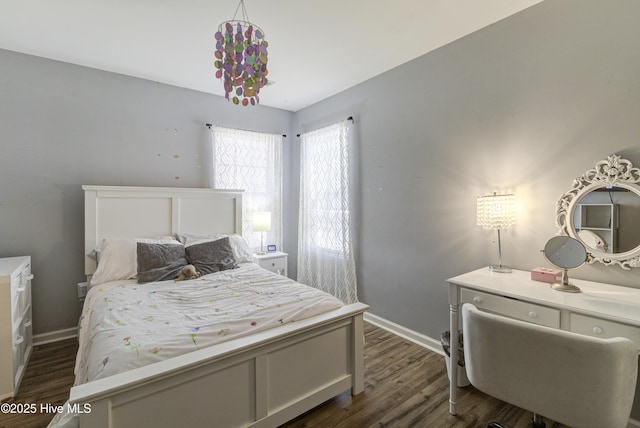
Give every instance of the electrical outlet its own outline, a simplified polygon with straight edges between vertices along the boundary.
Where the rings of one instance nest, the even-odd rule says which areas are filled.
[[[83,301],[86,295],[88,290],[88,286],[87,282],[82,282],[77,284],[77,288],[78,300]]]

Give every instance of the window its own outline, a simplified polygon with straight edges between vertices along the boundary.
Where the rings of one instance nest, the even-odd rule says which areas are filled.
[[[256,211],[271,211],[271,230],[266,232],[265,243],[274,244],[282,249],[282,156],[283,136],[276,134],[269,134],[212,126],[213,152],[213,183],[215,189],[244,189],[243,206],[243,235],[248,241],[250,248],[257,250],[261,245],[261,232],[253,232],[251,225],[252,213]]]
[[[299,240],[298,249],[298,281],[329,292],[347,303],[357,302],[355,265],[352,248],[350,220],[350,188],[349,131],[348,120],[301,135]]]

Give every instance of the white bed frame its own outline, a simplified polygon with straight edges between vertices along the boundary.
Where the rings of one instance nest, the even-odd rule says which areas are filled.
[[[275,427],[350,389],[353,395],[363,392],[363,313],[369,307],[357,302],[334,311],[247,337],[230,341],[71,388],[69,404],[80,412],[80,427],[170,426]],[[85,253],[89,253],[103,237],[152,237],[177,233],[241,233],[242,215],[242,192],[205,189],[83,186],[85,193]],[[95,262],[88,256],[85,260],[85,273],[89,276],[96,270]]]

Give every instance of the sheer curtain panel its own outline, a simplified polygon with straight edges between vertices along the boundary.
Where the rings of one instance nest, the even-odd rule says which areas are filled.
[[[250,248],[257,252],[261,245],[261,232],[253,232],[251,223],[252,213],[258,211],[269,211],[271,215],[271,230],[265,233],[265,243],[276,245],[278,249],[282,249],[282,164],[283,136],[276,134],[270,134],[213,126],[212,130],[213,158],[213,184],[216,189],[240,189],[245,191],[243,198],[243,235],[248,241]]]
[[[356,274],[352,246],[350,220],[350,202],[349,121],[345,121],[301,135],[299,236],[298,249],[298,281],[330,293],[348,304],[357,301],[356,282]]]

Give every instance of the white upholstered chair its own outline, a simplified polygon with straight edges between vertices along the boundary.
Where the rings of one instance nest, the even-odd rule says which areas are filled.
[[[472,385],[487,394],[514,405],[572,427],[617,428],[626,427],[633,403],[638,365],[637,349],[633,342],[625,338],[600,339],[511,319],[480,311],[470,303],[462,306],[464,355],[467,374]]]

